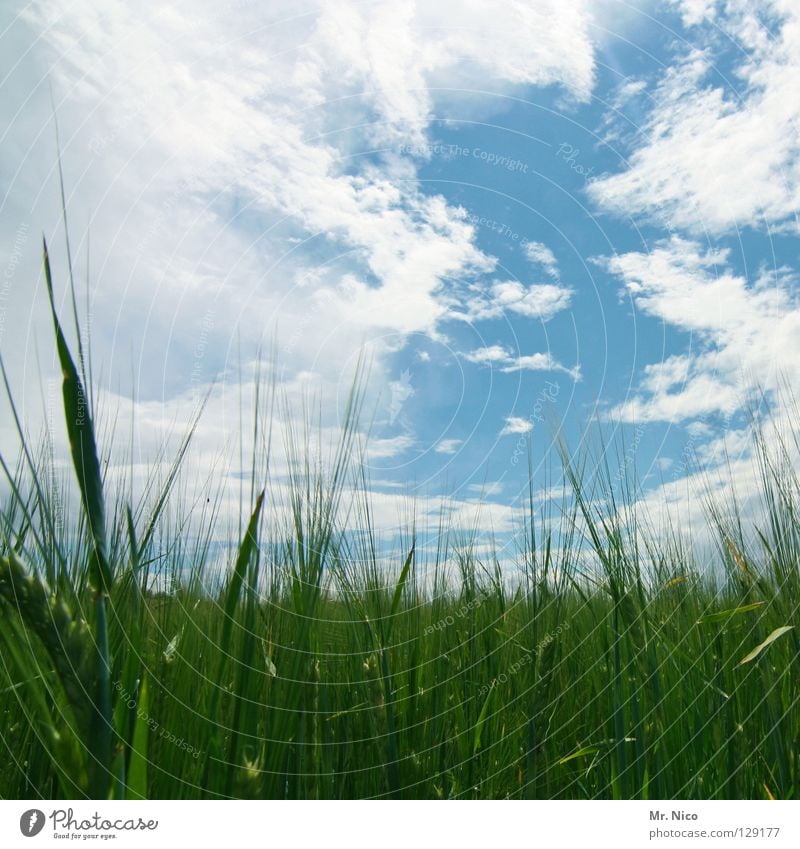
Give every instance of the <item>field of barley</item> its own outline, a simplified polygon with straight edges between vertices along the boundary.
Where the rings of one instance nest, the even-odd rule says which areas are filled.
[[[77,510],[65,527],[59,516],[61,496],[47,459],[18,418],[21,455],[2,459],[9,492],[0,514],[0,790],[2,798],[527,799],[786,799],[800,796],[800,486],[792,465],[795,435],[777,449],[754,431],[765,519],[750,526],[736,512],[708,504],[708,526],[717,557],[701,564],[679,534],[653,529],[589,457],[577,464],[565,450],[560,471],[565,493],[559,509],[540,510],[532,494],[512,551],[495,556],[445,524],[423,541],[412,522],[391,548],[377,538],[367,497],[341,504],[361,475],[352,437],[360,407],[355,388],[338,449],[324,465],[296,451],[284,524],[265,521],[271,485],[254,458],[244,534],[220,557],[212,519],[187,533],[174,487],[191,441],[189,434],[171,471],[134,504],[108,495],[101,441],[83,359],[58,317],[46,249],[45,268],[63,382],[63,423],[70,440]]]

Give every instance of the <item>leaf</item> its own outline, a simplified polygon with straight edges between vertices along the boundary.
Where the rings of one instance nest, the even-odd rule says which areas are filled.
[[[62,392],[67,431],[73,464],[78,480],[83,504],[94,543],[94,555],[92,559],[90,576],[95,589],[104,593],[110,589],[111,577],[106,550],[105,512],[102,479],[89,403],[57,315],[47,245],[43,238],[43,256],[46,282],[63,379]]]
[[[413,543],[400,574],[393,597],[390,616],[393,619],[397,612],[402,597],[402,593],[409,576],[410,569],[413,559],[415,548],[415,543]]]
[[[587,746],[589,747],[584,747],[561,759],[558,763],[562,765],[572,760],[585,756],[597,754],[600,750],[597,746]]]
[[[258,548],[258,525],[265,494],[263,489],[258,498],[244,537],[241,543],[234,569],[226,594],[221,639],[219,645],[221,649],[217,677],[219,681],[223,680],[224,667],[229,656],[229,648],[235,611],[237,606],[241,589],[247,569]],[[212,691],[209,715],[213,721],[216,716],[216,712],[220,691],[220,687],[215,687]],[[213,737],[212,743],[216,742],[217,737]]]
[[[697,620],[697,624],[703,624],[723,622],[737,615],[752,611],[759,608],[765,604],[763,600],[738,607],[706,615]]]
[[[131,566],[135,572],[138,568],[139,560],[139,547],[136,538],[136,534],[134,522],[130,506],[126,504],[126,524],[129,542]]]
[[[744,657],[739,663],[740,666],[747,663],[758,657],[771,643],[775,642],[778,638],[792,630],[794,626],[781,626],[773,631],[767,638]]]
[[[263,489],[258,498],[244,537],[240,545],[237,559],[227,592],[225,603],[225,619],[223,625],[222,647],[226,650],[235,611],[246,571],[258,547],[258,524],[265,494]]]
[[[621,743],[636,743],[636,737],[620,737],[619,740],[612,738],[602,740],[593,745],[583,747],[559,760],[558,764],[564,764],[579,757],[595,755],[601,752],[607,751]]]
[[[149,731],[147,680],[143,678],[139,688],[137,710],[137,716],[132,743],[128,771],[126,791],[126,799],[147,799],[147,769],[148,759],[147,754]]]
[[[475,726],[473,746],[473,755],[477,754],[480,748],[482,731],[488,715],[489,707],[494,695],[495,687],[493,682],[482,708]]]

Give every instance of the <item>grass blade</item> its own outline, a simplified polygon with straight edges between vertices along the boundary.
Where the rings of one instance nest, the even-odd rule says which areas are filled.
[[[697,620],[697,624],[704,624],[725,622],[734,617],[757,609],[763,606],[766,602],[760,601],[745,605],[706,615]]]
[[[233,573],[231,578],[226,596],[224,608],[224,619],[221,646],[224,652],[227,651],[235,612],[246,572],[250,563],[258,548],[258,525],[265,494],[263,489],[258,498],[244,537],[241,543]]]
[[[765,649],[779,638],[793,629],[793,626],[782,626],[772,631],[769,636],[745,656],[738,664],[743,665],[750,662],[759,656]]]
[[[412,564],[416,545],[412,543],[412,545],[400,574],[394,593],[391,605],[388,629],[390,632],[402,598],[402,594],[410,573],[410,568]]]
[[[147,679],[143,678],[140,685],[138,695],[137,715],[131,749],[126,786],[126,799],[146,799],[148,787],[147,780],[149,724],[148,719],[148,696]]]
[[[596,746],[590,746],[588,747],[584,747],[566,756],[559,760],[559,765],[563,765],[575,759],[586,756],[595,755],[601,750]]]
[[[489,714],[489,710],[495,691],[495,686],[491,686],[489,692],[483,705],[477,721],[475,725],[473,743],[473,755],[477,754],[481,746],[481,740],[483,728]]]
[[[43,257],[48,296],[50,304],[59,360],[63,377],[62,392],[67,431],[73,463],[77,476],[83,504],[91,532],[94,548],[90,575],[94,588],[99,592],[107,592],[112,582],[107,558],[105,516],[102,479],[89,403],[82,383],[68,346],[56,311],[52,279],[46,240],[43,239]]]

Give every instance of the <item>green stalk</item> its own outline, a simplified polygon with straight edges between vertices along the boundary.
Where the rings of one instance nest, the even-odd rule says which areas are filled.
[[[43,258],[47,289],[51,310],[58,355],[63,377],[62,392],[67,431],[74,467],[78,480],[83,505],[93,545],[89,563],[89,576],[95,597],[96,690],[94,694],[95,713],[89,745],[91,755],[89,792],[94,799],[108,798],[111,773],[111,756],[113,725],[111,700],[109,641],[105,601],[112,585],[112,576],[107,555],[104,499],[102,478],[90,406],[84,387],[72,357],[57,315],[47,244],[43,238]]]

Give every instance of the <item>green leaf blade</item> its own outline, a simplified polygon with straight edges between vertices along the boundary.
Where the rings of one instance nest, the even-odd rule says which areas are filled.
[[[757,658],[765,649],[779,638],[793,629],[793,626],[782,626],[770,632],[772,633],[744,657],[739,663],[740,666],[748,663]]]
[[[149,725],[148,712],[148,694],[147,681],[144,677],[140,684],[137,703],[137,713],[131,749],[126,786],[126,799],[147,799],[148,786],[147,781]]]
[[[111,577],[106,548],[106,524],[102,477],[90,407],[86,393],[70,351],[57,314],[47,244],[43,238],[43,256],[46,282],[54,328],[58,355],[63,377],[62,388],[63,403],[68,437],[73,464],[78,480],[83,505],[91,532],[94,548],[90,574],[95,589],[104,593],[110,589]]]
[[[758,609],[764,605],[765,601],[760,601],[706,615],[697,620],[697,624],[705,624],[726,622],[733,617]]]

